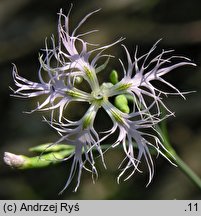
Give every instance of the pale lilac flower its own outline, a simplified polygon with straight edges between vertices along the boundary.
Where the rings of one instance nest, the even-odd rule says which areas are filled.
[[[123,40],[122,38],[111,44],[103,46],[88,43],[82,37],[86,35],[97,31],[95,30],[83,33],[77,33],[82,24],[93,14],[99,10],[87,14],[81,21],[72,32],[69,26],[70,9],[66,17],[61,10],[59,14],[58,33],[58,44],[57,46],[54,37],[51,38],[52,43],[52,47],[48,49],[47,42],[43,54],[39,59],[41,66],[38,72],[38,76],[39,82],[32,82],[22,77],[18,74],[15,65],[13,69],[13,78],[18,89],[14,91],[15,96],[27,98],[45,96],[45,100],[41,103],[33,110],[50,111],[50,120],[44,120],[59,133],[61,137],[54,145],[61,143],[65,143],[75,147],[75,151],[66,159],[73,158],[70,174],[63,191],[68,187],[77,171],[77,182],[75,192],[79,186],[83,168],[92,173],[93,178],[98,175],[95,165],[94,150],[102,159],[103,165],[105,165],[101,143],[108,137],[117,132],[118,134],[116,141],[111,143],[111,147],[121,146],[125,154],[125,158],[122,162],[120,166],[122,170],[118,178],[118,183],[120,178],[130,171],[125,180],[129,179],[136,171],[142,172],[140,168],[140,163],[144,159],[147,165],[149,173],[149,178],[148,185],[151,181],[154,173],[154,166],[150,150],[151,148],[171,162],[167,154],[171,155],[163,145],[163,141],[156,128],[159,123],[173,113],[167,107],[164,103],[162,96],[170,94],[178,94],[184,97],[184,94],[162,77],[176,68],[187,65],[195,65],[187,58],[180,56],[171,56],[167,57],[172,51],[163,51],[159,54],[154,56],[154,52],[158,42],[152,47],[148,53],[139,57],[136,50],[133,61],[126,47],[123,44],[127,57],[127,68],[122,61],[124,77],[117,84],[107,83],[99,83],[97,74],[107,66],[110,55],[102,53],[107,49]],[[73,121],[65,117],[64,113],[72,101],[86,102],[90,107],[79,120]],[[125,94],[130,95],[133,99],[133,106],[130,113],[126,114],[119,110],[112,104],[110,99],[121,94]],[[101,137],[99,132],[95,130],[95,119],[99,109],[104,109],[110,118],[113,124],[110,130],[102,132]],[[155,87],[152,82],[154,80],[168,86],[176,92],[173,93],[164,91]],[[90,93],[80,89],[79,83],[76,83],[79,78],[84,80],[90,85]],[[168,115],[161,117],[161,110],[160,105],[168,111]],[[105,57],[105,63],[99,65],[99,59]],[[59,112],[54,112],[57,108]]]

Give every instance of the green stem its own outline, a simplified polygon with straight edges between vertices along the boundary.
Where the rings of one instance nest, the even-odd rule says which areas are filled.
[[[201,181],[200,177],[187,165],[175,152],[174,156],[175,158],[175,162],[183,173],[200,189],[201,189]]]
[[[159,132],[160,131],[164,141],[164,143],[163,143],[167,150],[171,153],[174,158],[174,161],[176,164],[185,175],[200,189],[201,189],[201,178],[185,163],[178,155],[175,151],[170,143],[167,128],[166,121],[163,121],[161,124],[161,128],[159,128]],[[170,155],[165,155],[168,157],[170,157]]]

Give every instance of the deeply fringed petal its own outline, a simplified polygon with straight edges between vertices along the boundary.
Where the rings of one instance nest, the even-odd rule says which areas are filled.
[[[111,88],[108,92],[108,96],[114,96],[120,94],[127,93],[131,93],[135,95],[138,100],[137,108],[139,108],[142,104],[142,107],[147,108],[149,103],[147,102],[146,97],[148,97],[153,101],[154,101],[158,110],[158,114],[160,114],[160,110],[159,106],[161,105],[170,113],[172,113],[164,103],[162,99],[162,95],[168,96],[166,95],[176,94],[181,96],[184,98],[186,97],[183,95],[190,92],[182,92],[179,90],[169,82],[164,79],[163,76],[175,69],[180,67],[189,65],[190,66],[195,66],[195,64],[191,62],[191,60],[185,57],[181,56],[177,56],[171,55],[173,56],[167,57],[174,51],[172,50],[165,51],[164,49],[160,54],[154,56],[154,52],[157,47],[158,41],[152,46],[149,52],[141,56],[137,57],[138,47],[136,50],[133,62],[127,48],[123,46],[126,52],[127,60],[127,69],[121,61],[123,68],[124,76],[122,80]],[[156,81],[160,82],[174,91],[175,92],[166,92],[160,89],[153,84],[152,81]]]
[[[160,154],[172,163],[172,161],[163,153],[166,152],[171,156],[171,153],[163,146],[162,142],[158,136],[155,132],[156,131],[155,127],[162,119],[158,118],[154,115],[152,115],[145,109],[135,113],[135,117],[138,117],[138,121],[133,119],[134,115],[131,115],[123,113],[115,107],[108,101],[104,102],[103,106],[105,110],[111,118],[113,122],[113,126],[111,130],[110,129],[110,134],[113,134],[118,129],[119,133],[118,137],[112,146],[115,147],[121,145],[124,150],[125,155],[126,155],[119,167],[122,171],[118,177],[118,183],[122,176],[126,175],[130,169],[130,174],[128,174],[124,180],[128,179],[137,171],[142,172],[139,167],[142,160],[144,158],[148,168],[149,174],[149,179],[148,184],[150,183],[153,177],[154,173],[154,166],[152,158],[150,151],[150,147],[155,149],[159,155]],[[143,132],[144,129],[149,129],[150,132]],[[152,139],[154,143],[151,143],[150,138]]]
[[[72,154],[73,160],[71,168],[70,174],[67,181],[65,186],[61,192],[61,193],[68,187],[77,171],[77,183],[75,188],[75,192],[79,186],[81,177],[82,170],[84,169],[92,173],[93,181],[95,176],[96,178],[98,175],[95,165],[94,155],[94,151],[98,152],[102,160],[104,167],[105,165],[102,149],[100,144],[102,139],[100,139],[98,134],[93,126],[96,115],[99,108],[98,104],[92,104],[87,111],[83,117],[79,120],[74,122],[67,119],[64,120],[67,122],[56,122],[53,120],[49,121],[50,126],[54,128],[62,137],[53,145],[57,145],[59,143],[66,143],[69,145],[75,145],[75,150]]]

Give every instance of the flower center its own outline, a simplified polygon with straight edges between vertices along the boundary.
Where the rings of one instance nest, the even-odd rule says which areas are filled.
[[[101,105],[103,101],[108,99],[108,88],[110,88],[112,84],[111,83],[107,84],[109,83],[104,83],[99,87],[101,88],[94,90],[96,91],[92,91],[91,95],[92,95],[94,101],[98,102],[100,106],[101,106]]]
[[[102,91],[97,91],[99,92],[92,92],[92,95],[95,100],[102,100],[104,96]]]

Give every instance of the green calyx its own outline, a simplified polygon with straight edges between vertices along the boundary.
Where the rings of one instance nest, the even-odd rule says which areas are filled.
[[[36,146],[30,148],[29,151],[32,152],[41,153],[46,152],[44,153],[52,152],[56,152],[65,150],[69,150],[71,151],[74,147],[70,145],[63,144],[59,144],[47,143],[48,144],[43,144]]]
[[[21,156],[24,160],[24,163],[20,166],[17,168],[22,169],[26,169],[41,168],[46,167],[50,165],[59,163],[63,159],[71,154],[74,150],[72,151],[67,150],[63,150],[63,151],[47,153],[48,154],[42,154],[41,156],[29,157],[21,155]]]

